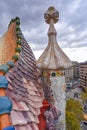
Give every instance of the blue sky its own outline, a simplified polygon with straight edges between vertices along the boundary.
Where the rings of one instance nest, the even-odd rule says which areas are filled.
[[[54,6],[59,12],[59,21],[56,25],[55,23],[55,27],[57,31],[57,39],[58,43],[60,46],[69,57],[72,60],[79,61],[79,62],[87,60],[87,8],[87,0],[19,0],[21,1],[15,0],[0,0],[0,36],[4,35],[3,34],[7,29],[10,19],[13,18],[17,16],[19,16],[21,20],[21,28],[24,35],[26,39],[29,43],[34,52],[34,53],[37,59],[41,54],[42,52],[45,48],[48,42],[47,32],[48,30],[49,25],[46,24],[44,20],[44,14],[46,10],[47,10],[49,6]]]

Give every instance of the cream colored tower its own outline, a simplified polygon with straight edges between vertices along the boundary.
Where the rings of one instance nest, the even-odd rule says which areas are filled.
[[[59,12],[53,7],[49,7],[45,14],[44,15],[45,20],[50,26],[49,25],[48,36],[48,44],[45,50],[40,57],[37,62],[37,66],[40,71],[42,72],[43,78],[43,86],[45,98],[53,105],[57,107],[56,108],[60,110],[61,114],[59,118],[55,124],[56,130],[65,130],[65,108],[66,104],[65,97],[65,82],[64,69],[70,67],[72,64],[68,57],[65,54],[61,49],[58,44],[56,38],[57,33],[54,26],[54,23],[58,23],[57,22],[59,19]]]

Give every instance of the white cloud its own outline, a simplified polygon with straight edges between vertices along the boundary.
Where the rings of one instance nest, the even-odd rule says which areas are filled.
[[[30,43],[31,48],[36,52],[40,53],[42,49],[44,50],[47,44],[48,37],[47,36],[47,32],[49,25],[46,24],[44,20],[44,14],[47,9],[49,6],[53,6],[58,10],[60,15],[59,17],[59,21],[55,26],[58,34],[57,35],[58,42],[61,47],[65,50],[68,55],[69,53],[70,58],[72,59],[76,59],[80,61],[81,55],[82,52],[84,56],[83,49],[86,54],[86,51],[82,48],[87,48],[87,16],[86,18],[87,12],[87,1],[85,0],[39,0],[21,0],[21,2],[20,2],[17,0],[14,1],[10,0],[0,0],[0,10],[1,16],[0,28],[1,26],[0,32],[0,36],[6,30],[8,25],[8,20],[9,22],[11,17],[12,18],[18,16],[21,18],[21,22],[22,30],[26,40]],[[86,59],[85,55],[83,59],[86,60]],[[73,47],[76,50],[74,51],[73,52]],[[77,55],[75,58],[74,54]]]
[[[81,0],[76,0],[78,1],[74,0],[73,0],[69,6],[68,7],[69,12],[70,14],[74,14],[77,10],[79,7]]]
[[[82,62],[87,61],[87,47],[83,47],[81,48],[77,49],[79,48],[67,48],[63,49],[63,50],[68,57],[69,57],[71,61],[75,61]],[[34,51],[34,54],[37,60],[39,57],[40,57],[43,51],[44,50],[40,50],[38,51]]]
[[[80,48],[69,48],[63,49],[64,51],[71,60],[76,61],[83,62],[87,60],[87,47],[82,47]]]

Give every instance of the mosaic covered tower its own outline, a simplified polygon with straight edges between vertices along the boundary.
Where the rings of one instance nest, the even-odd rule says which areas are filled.
[[[55,126],[56,130],[65,130],[65,108],[66,104],[65,99],[65,82],[64,69],[70,67],[72,64],[68,57],[66,55],[61,49],[58,44],[56,38],[57,33],[54,26],[54,23],[58,23],[57,22],[59,19],[59,12],[53,7],[49,7],[45,14],[44,13],[45,22],[49,24],[48,37],[48,44],[46,48],[40,57],[37,62],[37,66],[40,71],[42,75],[43,86],[44,94],[45,97],[47,101],[48,100],[50,104],[54,105],[60,112],[60,116],[56,123],[55,121]]]

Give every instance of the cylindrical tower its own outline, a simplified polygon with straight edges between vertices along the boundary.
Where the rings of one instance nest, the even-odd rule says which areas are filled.
[[[68,57],[65,54],[61,49],[58,44],[56,38],[57,33],[54,26],[54,23],[58,23],[57,22],[59,19],[59,12],[53,7],[49,7],[44,16],[46,23],[50,24],[48,32],[48,44],[45,50],[40,57],[37,62],[37,66],[38,68],[42,73],[43,86],[45,98],[49,101],[49,103],[53,105],[58,109],[59,109],[61,114],[59,118],[55,124],[55,126],[56,130],[65,130],[65,108],[66,104],[65,97],[65,82],[64,69],[70,67],[72,64]]]

